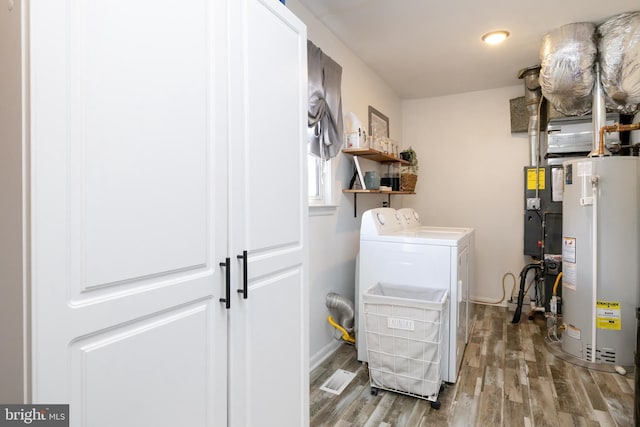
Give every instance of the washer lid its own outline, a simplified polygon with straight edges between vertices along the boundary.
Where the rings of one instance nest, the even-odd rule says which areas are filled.
[[[465,231],[445,230],[433,230],[418,228],[417,229],[401,230],[392,233],[375,235],[361,235],[361,242],[369,241],[392,242],[399,243],[429,245],[454,246],[460,246],[462,242],[468,239],[470,234],[470,229],[465,229]]]
[[[426,231],[437,232],[450,233],[448,232],[456,233],[469,234],[473,234],[474,229],[469,227],[449,227],[427,226],[422,226],[418,227],[418,230],[422,230]]]

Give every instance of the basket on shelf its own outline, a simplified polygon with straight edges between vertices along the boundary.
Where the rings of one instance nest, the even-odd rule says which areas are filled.
[[[413,148],[409,147],[400,153],[401,158],[406,162],[401,171],[401,190],[407,192],[415,192],[415,188],[418,176],[417,177],[417,173],[419,168],[417,155]]]
[[[403,173],[401,176],[401,190],[403,191],[414,192],[417,181],[418,176],[415,174],[407,173]]]

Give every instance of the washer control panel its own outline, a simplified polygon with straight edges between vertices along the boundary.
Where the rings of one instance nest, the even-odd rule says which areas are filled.
[[[364,212],[362,216],[361,231],[361,236],[366,235],[384,235],[393,233],[404,229],[400,214],[393,208],[376,208]]]

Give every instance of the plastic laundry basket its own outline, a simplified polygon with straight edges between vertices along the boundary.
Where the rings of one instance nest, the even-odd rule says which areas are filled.
[[[366,334],[366,344],[368,353],[370,381],[372,389],[384,389],[410,395],[439,403],[437,399],[442,383],[441,363],[444,329],[448,311],[448,290],[380,283],[368,289],[363,296]]]

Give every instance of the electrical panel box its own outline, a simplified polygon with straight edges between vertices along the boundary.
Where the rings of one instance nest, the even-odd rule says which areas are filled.
[[[552,166],[524,167],[524,254],[540,259],[546,254],[562,254],[562,205],[563,183],[563,169],[561,164]]]

